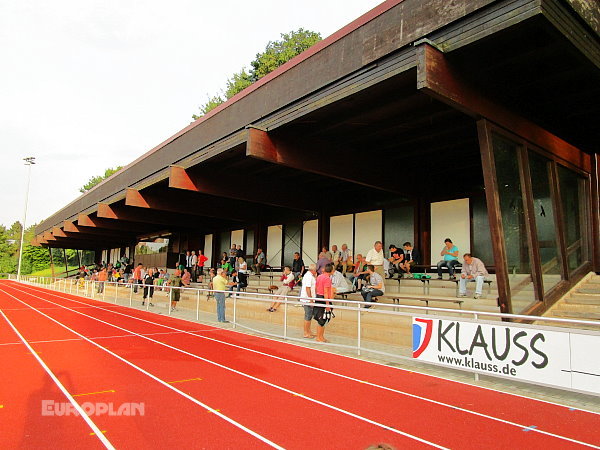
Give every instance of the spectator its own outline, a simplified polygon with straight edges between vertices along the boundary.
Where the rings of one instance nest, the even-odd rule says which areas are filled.
[[[310,264],[307,271],[304,275],[302,281],[302,287],[299,300],[303,303],[304,315],[304,337],[309,339],[315,337],[311,330],[311,322],[314,314],[313,299],[316,295],[315,290],[315,286],[317,274],[316,264]]]
[[[177,268],[174,275],[168,282],[173,289],[170,290],[171,307],[171,311],[176,311],[177,304],[180,299],[182,282],[181,273]]]
[[[318,276],[315,285],[316,298],[313,318],[318,322],[316,342],[328,342],[324,336],[324,328],[329,320],[326,313],[331,312],[331,303],[329,300],[333,298],[333,291],[331,279],[331,275],[333,272],[333,264],[327,264],[323,270],[322,274]],[[315,306],[317,305],[324,305],[322,306]]]
[[[297,280],[303,275],[304,271],[305,268],[304,263],[300,256],[300,252],[295,252],[293,261],[292,266],[292,273],[294,274],[295,280]]]
[[[331,258],[333,265],[334,271],[338,271],[340,264],[341,266],[341,252],[338,250],[337,245],[332,245],[331,249],[331,253],[332,257]]]
[[[236,248],[236,258],[245,258],[245,255],[243,250],[242,249],[241,245],[237,245]]]
[[[455,246],[450,238],[446,238],[444,242],[444,246],[440,254],[444,259],[437,263],[438,279],[442,279],[442,271],[443,267],[447,267],[451,281],[456,279],[454,275],[455,266],[459,264],[458,258],[459,250],[457,246]]]
[[[325,253],[326,257],[331,261],[333,260],[333,256],[332,252],[330,252],[326,246],[323,246],[321,252]]]
[[[186,269],[185,268],[182,278],[182,282],[184,287],[189,287],[191,282],[191,273]]]
[[[256,254],[254,258],[254,263],[252,267],[254,273],[260,275],[261,271],[262,269],[263,271],[266,266],[266,258],[264,253],[263,252],[262,248],[258,248]]]
[[[154,306],[152,302],[153,295],[154,291],[154,281],[155,279],[153,275],[153,269],[148,269],[148,270],[143,279],[144,288],[143,293],[143,297],[142,306],[144,306],[146,298],[148,298],[149,306]]]
[[[322,251],[319,255],[319,257],[317,263],[317,273],[319,274],[323,273],[323,271],[326,265],[331,263],[332,262],[330,257],[328,256],[329,252],[324,252]]]
[[[294,276],[289,266],[285,266],[284,269],[283,274],[280,281],[283,281],[282,286],[280,286],[274,294],[278,296],[267,310],[267,311],[271,312],[275,312],[285,298],[294,287]]]
[[[240,257],[239,256],[237,266],[238,264],[238,276],[241,284],[241,288],[244,288],[248,286],[248,274],[247,263],[244,257]]]
[[[348,248],[347,244],[343,244],[341,248],[341,255],[340,262],[341,260],[342,274],[346,274],[348,270],[348,268],[352,266],[352,254],[350,250]]]
[[[469,253],[465,253],[463,256],[464,260],[461,271],[461,277],[459,281],[459,297],[466,297],[466,287],[468,282],[476,282],[476,287],[474,297],[475,299],[479,299],[482,294],[483,285],[486,278],[489,275],[483,262]]]
[[[108,276],[106,268],[102,268],[98,274],[97,278],[98,282],[97,291],[99,293],[103,293],[104,289],[104,285],[107,280]]]
[[[142,271],[143,267],[142,263],[139,263],[133,272],[134,293],[138,293],[138,287],[142,282]]]
[[[406,242],[403,244],[404,254],[404,260],[400,266],[403,271],[407,273],[408,276],[411,276],[412,268],[416,265],[420,264],[420,252],[412,246],[411,242]]]
[[[384,295],[385,291],[385,287],[384,280],[382,276],[375,272],[375,269],[373,265],[367,265],[368,280],[368,284],[361,292],[362,297],[365,302],[375,302],[377,301],[376,297]],[[365,305],[364,308],[369,308],[373,305]]]
[[[352,291],[352,286],[350,282],[344,276],[340,271],[333,271],[331,278],[332,285],[333,289],[333,296],[340,294],[346,294]]]
[[[128,283],[130,278],[131,278],[133,271],[133,265],[129,262],[125,265],[123,273],[125,283]]]
[[[204,268],[205,264],[208,260],[208,258],[203,254],[202,250],[198,250],[198,264],[197,262],[198,269],[198,274],[200,278],[200,282],[202,282],[203,277],[204,273]]]
[[[214,291],[214,294],[217,305],[217,318],[218,322],[225,323],[229,323],[225,317],[225,293],[226,287],[228,282],[226,272],[222,269],[217,269],[216,276],[213,278],[212,283]]]
[[[390,279],[393,278],[394,273],[398,273],[401,278],[402,276],[402,272],[401,265],[404,260],[404,252],[397,248],[395,244],[391,244],[389,247],[390,253],[390,258],[388,258],[390,263],[389,276]]]
[[[235,266],[236,261],[237,257],[237,248],[235,244],[232,244],[231,247],[229,255],[229,262],[232,268],[236,267]]]
[[[236,270],[234,269],[231,274],[231,280],[232,281],[228,282],[228,287],[229,285],[228,291],[232,291],[235,287],[238,293],[241,289],[246,287],[247,285],[242,281],[242,277],[240,273]],[[230,295],[229,293],[227,297],[231,297],[231,293]]]
[[[356,255],[356,260],[354,264],[353,273],[349,277],[349,281],[353,284],[354,291],[362,289],[362,281],[366,278],[367,272],[367,265],[361,253]]]
[[[192,269],[192,256],[190,251],[186,251],[185,260],[185,269],[191,273]]]
[[[197,271],[198,257],[194,251],[191,252],[191,257],[190,262],[191,260],[191,266],[190,271],[193,283],[194,282],[196,282],[197,278]]]
[[[384,271],[384,259],[383,245],[381,241],[376,241],[373,248],[369,250],[367,254],[365,259],[367,264],[375,266],[374,267],[375,272],[379,274],[382,278],[385,276]]]

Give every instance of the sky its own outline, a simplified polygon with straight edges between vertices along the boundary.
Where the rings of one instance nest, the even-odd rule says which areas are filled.
[[[106,168],[129,163],[190,123],[199,106],[224,87],[226,79],[249,63],[270,41],[279,39],[281,33],[303,28],[319,32],[325,38],[378,4],[383,0],[305,0],[301,2],[276,0],[210,2],[194,0],[64,0],[1,0],[0,8],[0,224],[7,226],[23,218],[28,169],[23,163],[23,157],[34,156],[26,225],[40,222],[79,196],[79,189],[93,176],[102,174]]]

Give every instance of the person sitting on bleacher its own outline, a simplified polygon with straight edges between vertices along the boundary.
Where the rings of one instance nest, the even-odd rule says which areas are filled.
[[[420,264],[420,252],[412,246],[411,242],[406,242],[403,244],[404,254],[404,261],[400,264],[400,268],[410,277],[412,268],[416,265]],[[402,274],[399,275],[402,276]]]
[[[376,297],[384,295],[385,291],[385,287],[384,280],[382,276],[375,272],[375,268],[372,264],[367,266],[368,280],[368,285],[362,289],[361,294],[365,302],[375,302],[377,301]],[[370,308],[372,305],[365,305],[364,308]]]
[[[474,298],[477,299],[481,297],[484,282],[486,277],[489,275],[483,262],[479,259],[474,257],[469,253],[465,253],[463,256],[464,260],[461,271],[461,276],[459,282],[459,297],[466,297],[466,287],[468,282],[476,282],[476,286]]]
[[[295,279],[290,267],[289,266],[285,266],[283,274],[281,278],[282,284],[275,293],[277,296],[275,300],[267,310],[267,311],[271,312],[275,312],[285,298],[293,288],[295,283]]]
[[[451,238],[446,238],[444,242],[445,244],[440,254],[444,258],[437,263],[438,279],[442,279],[442,268],[447,266],[451,281],[456,279],[454,275],[455,266],[459,264],[458,258],[459,250],[457,246],[453,244]]]
[[[349,280],[352,284],[354,291],[362,289],[362,283],[365,278],[367,274],[366,269],[366,263],[362,255],[357,253],[356,258],[354,265],[353,273],[348,276]]]
[[[258,248],[256,254],[254,258],[254,263],[252,266],[252,268],[255,274],[260,275],[261,271],[265,268],[266,264],[266,258],[261,248]]]
[[[333,295],[346,294],[352,292],[352,285],[344,275],[339,271],[333,271],[331,277],[332,287],[334,291]]]
[[[397,248],[395,244],[391,244],[389,247],[390,253],[390,258],[388,258],[389,263],[390,261],[389,278],[392,280],[394,273],[398,273],[400,278],[402,275],[402,270],[401,266],[404,260],[404,252]]]

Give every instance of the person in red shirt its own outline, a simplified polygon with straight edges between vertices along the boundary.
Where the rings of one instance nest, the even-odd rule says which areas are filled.
[[[318,324],[316,341],[323,342],[328,342],[324,337],[324,328],[329,319],[324,319],[325,311],[331,311],[331,304],[328,300],[333,298],[333,290],[332,286],[331,275],[333,272],[333,264],[330,263],[325,266],[322,274],[317,277],[315,286],[316,298],[322,299],[324,300],[315,300],[314,317]],[[327,305],[326,307],[319,307],[318,304]]]
[[[203,280],[203,271],[205,263],[208,261],[208,258],[204,255],[202,250],[198,250],[198,263],[197,261],[199,281],[201,284]]]
[[[141,284],[142,280],[142,270],[143,266],[142,263],[139,263],[133,272],[134,293],[138,293],[138,285]]]

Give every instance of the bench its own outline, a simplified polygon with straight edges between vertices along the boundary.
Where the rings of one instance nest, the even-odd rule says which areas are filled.
[[[429,295],[430,289],[429,291],[431,281],[438,282],[451,282],[455,283],[457,297],[459,293],[459,279],[442,280],[442,279],[433,278],[431,279],[420,279],[423,285],[423,290],[425,295]],[[488,289],[488,293],[491,294],[491,288],[492,280],[486,279],[484,282]]]
[[[420,298],[405,296],[400,296],[396,295],[392,296],[388,296],[387,298],[391,298],[394,304],[400,305],[400,300],[414,300],[424,302],[428,308],[430,301],[435,302],[440,302],[458,304],[460,309],[462,309],[463,300],[459,298],[454,299],[434,297],[430,298]]]

